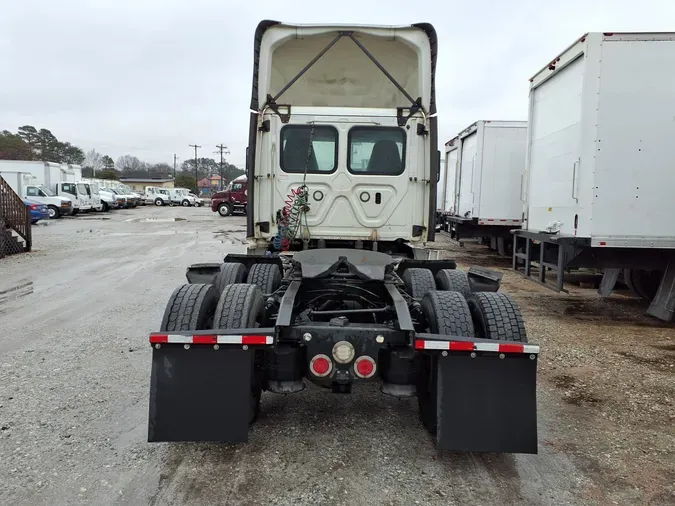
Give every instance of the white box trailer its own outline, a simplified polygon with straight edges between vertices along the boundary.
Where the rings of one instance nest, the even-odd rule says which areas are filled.
[[[445,143],[445,152],[444,165],[441,177],[441,184],[437,191],[438,195],[438,210],[445,216],[454,214],[454,206],[456,169],[458,157],[458,138],[456,137]]]
[[[651,289],[636,289],[648,300],[654,299],[661,279],[666,284],[675,285],[674,263],[667,269],[668,262],[675,254],[675,202],[673,191],[675,187],[675,66],[675,33],[588,33],[551,61],[530,80],[530,92],[526,182],[524,196],[525,226],[516,235],[525,239],[520,252],[514,251],[514,268],[524,267],[529,276],[535,248],[538,252],[540,282],[545,282],[546,270],[557,271],[556,289],[562,290],[564,269],[578,267],[604,268],[611,277],[603,288],[603,294],[609,294],[620,269],[629,269],[625,277],[635,277],[635,271],[645,272],[633,282],[644,286],[646,276],[651,272]],[[661,309],[650,308],[650,314],[672,320],[674,300],[667,309],[661,296]]]
[[[505,255],[512,237],[511,229],[521,226],[523,214],[521,196],[521,186],[525,168],[527,121],[477,121],[464,130],[454,139],[446,143],[446,159],[450,165],[455,160],[455,179],[453,189],[451,212],[445,215],[445,227],[454,239],[459,240],[463,237],[489,238],[494,248]],[[446,183],[445,192],[447,198],[448,188]]]

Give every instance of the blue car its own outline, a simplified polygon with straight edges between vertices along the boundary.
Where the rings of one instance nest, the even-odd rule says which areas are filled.
[[[24,200],[26,207],[30,212],[31,220],[32,225],[36,223],[42,219],[49,219],[50,216],[49,209],[46,205],[25,199]]]

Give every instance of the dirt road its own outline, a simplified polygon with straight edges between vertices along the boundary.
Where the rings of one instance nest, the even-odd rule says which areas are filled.
[[[264,393],[260,418],[251,431],[248,446],[146,443],[150,350],[146,335],[157,328],[171,290],[183,282],[187,264],[221,260],[225,253],[243,251],[244,218],[220,218],[208,209],[150,207],[61,220],[34,229],[35,252],[0,261],[0,504],[40,505],[85,504],[173,505],[232,504],[298,505],[531,504],[671,504],[675,501],[674,330],[641,316],[642,307],[634,300],[620,299],[609,305],[596,302],[591,290],[561,296],[507,273],[503,287],[522,303],[531,340],[542,344],[539,394],[540,454],[530,456],[459,454],[439,454],[418,419],[416,401],[396,401],[371,388],[361,388],[346,397],[311,389],[288,398]],[[507,268],[503,261],[489,257],[481,247],[479,261]],[[466,251],[450,253],[465,260]]]

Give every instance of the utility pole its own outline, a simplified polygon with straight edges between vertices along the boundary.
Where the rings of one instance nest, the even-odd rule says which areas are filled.
[[[222,144],[216,146],[220,150],[213,153],[220,153],[220,172],[219,174],[221,179],[220,180],[220,189],[222,190],[224,185],[223,166],[223,154],[230,154],[229,149],[225,146]]]
[[[196,190],[198,195],[199,195],[198,176],[198,172],[197,167],[198,169],[198,164],[197,149],[203,147],[199,145],[189,145],[190,147],[194,147],[195,151],[195,176]]]
[[[175,181],[176,175],[176,169],[177,159],[177,155],[174,153],[173,174],[174,178]]]

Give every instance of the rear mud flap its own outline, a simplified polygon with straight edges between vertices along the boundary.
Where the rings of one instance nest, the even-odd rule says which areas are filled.
[[[536,375],[537,360],[530,359],[529,355],[511,356],[501,359],[497,356],[480,356],[472,359],[468,354],[439,357],[438,363],[437,418],[437,446],[439,450],[537,454]]]
[[[216,276],[219,272],[222,264],[216,263],[202,263],[200,264],[194,264],[188,267],[186,273],[186,277],[189,284],[212,284]]]
[[[251,400],[251,382],[254,353],[240,349],[225,349],[215,350],[209,346],[194,346],[186,350],[182,345],[174,346],[164,345],[159,349],[153,349],[150,395],[148,437],[148,442],[177,441],[200,441],[238,443],[248,441]]]

